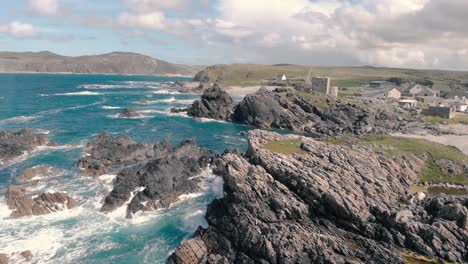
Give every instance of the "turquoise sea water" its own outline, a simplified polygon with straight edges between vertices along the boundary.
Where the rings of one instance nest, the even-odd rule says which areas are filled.
[[[246,139],[239,133],[251,127],[208,120],[197,120],[181,115],[169,114],[169,108],[186,106],[200,96],[193,94],[180,94],[162,82],[184,81],[189,79],[166,77],[108,75],[18,74],[0,74],[0,130],[14,130],[25,127],[33,128],[47,134],[59,146],[51,148],[43,148],[12,164],[0,168],[0,253],[13,253],[31,249],[34,256],[32,263],[164,263],[168,255],[183,239],[189,237],[199,225],[206,225],[203,218],[207,206],[214,198],[222,196],[222,181],[208,172],[203,173],[203,192],[182,196],[181,201],[167,209],[139,215],[131,220],[124,219],[124,209],[108,214],[99,213],[101,202],[112,186],[113,174],[97,178],[80,177],[76,165],[86,143],[99,133],[105,131],[116,136],[126,134],[138,141],[154,142],[166,138],[176,145],[182,139],[195,137],[199,145],[221,152],[226,148],[246,148]],[[26,169],[38,165],[50,165],[63,170],[64,175],[49,182],[43,183],[30,191],[37,192],[66,192],[78,201],[79,206],[74,209],[44,216],[38,216],[20,219],[8,219],[9,211],[5,203],[4,194],[7,186],[16,183],[14,179]],[[135,108],[142,114],[143,118],[127,119],[117,118],[117,114],[127,107]],[[147,100],[151,104],[140,104],[139,100]],[[22,261],[13,259],[14,263]]]

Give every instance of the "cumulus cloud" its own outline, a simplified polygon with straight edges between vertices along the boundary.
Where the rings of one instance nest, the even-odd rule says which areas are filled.
[[[102,28],[116,31],[127,44],[130,38],[140,38],[153,43],[161,33],[180,43],[181,39],[192,50],[206,51],[207,60],[218,63],[237,62],[277,63],[284,62],[312,65],[368,65],[402,67],[419,67],[468,68],[466,13],[468,9],[468,1],[464,0],[308,0],[177,0],[165,1],[143,0],[121,0],[120,13],[111,15],[101,15],[91,11],[83,15],[72,10],[57,0],[29,0],[29,8],[38,14],[52,16],[85,26]],[[26,28],[18,27],[16,35],[31,35]],[[14,32],[9,25],[7,31],[4,27],[3,32]]]
[[[43,15],[57,15],[59,11],[59,1],[57,0],[30,0],[29,3],[29,7],[32,12],[37,13]]]
[[[32,24],[18,22],[14,21],[7,24],[0,24],[0,33],[6,34],[15,37],[21,38],[34,37],[38,35],[38,31],[36,30]]]

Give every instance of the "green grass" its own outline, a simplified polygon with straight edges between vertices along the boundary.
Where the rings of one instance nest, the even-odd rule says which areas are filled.
[[[406,252],[400,254],[405,261],[409,264],[451,264],[448,262],[443,262],[436,259],[433,259],[428,257],[416,255],[412,253]]]
[[[324,109],[328,107],[328,100],[326,96],[325,95],[313,92],[297,92],[297,94],[301,96],[305,99],[310,102],[315,106],[319,108]]]
[[[372,145],[377,146],[380,151],[388,158],[392,158],[402,154],[407,154],[411,153],[421,158],[427,155],[426,166],[421,172],[419,180],[421,182],[436,183],[447,183],[468,185],[468,177],[462,175],[454,176],[447,173],[435,162],[436,160],[445,159],[461,164],[468,164],[468,157],[462,152],[456,148],[421,139],[399,137],[395,137],[387,135],[368,135],[360,138],[355,138],[356,144]],[[350,135],[343,135],[340,137],[334,138],[332,137],[323,139],[323,141],[340,145],[345,144],[349,139],[354,138]]]
[[[466,72],[448,71],[426,70],[399,69],[393,68],[359,67],[313,67],[294,65],[284,65],[280,66],[253,64],[234,64],[230,65],[215,65],[207,68],[209,78],[212,82],[222,75],[226,86],[242,86],[265,85],[265,80],[269,79],[276,74],[285,74],[289,80],[293,82],[303,80],[308,77],[309,71],[314,76],[326,76],[331,77],[331,85],[341,87],[353,87],[360,86],[374,80],[385,80],[392,77],[396,77],[411,80],[418,80],[425,79],[433,81],[435,83],[451,85],[455,87],[461,86],[461,83],[468,83],[468,76]]]
[[[444,123],[453,124],[468,124],[468,115],[458,115],[453,118],[449,119],[448,119],[435,116],[428,116],[424,118],[424,121],[429,124],[440,124]]]
[[[283,154],[287,155],[296,154],[305,154],[306,152],[300,148],[300,147],[302,143],[302,139],[300,138],[293,138],[295,139],[281,140],[274,140],[270,141],[263,145],[263,147],[267,150],[271,152]]]

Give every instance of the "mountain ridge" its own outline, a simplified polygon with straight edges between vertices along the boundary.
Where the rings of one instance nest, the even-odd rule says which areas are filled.
[[[126,74],[155,75],[194,76],[198,71],[200,67],[172,63],[145,55],[131,52],[122,52],[118,51],[96,55],[66,56],[47,51],[31,52],[20,52],[0,51],[0,72],[7,73],[19,72],[30,73],[55,73],[104,74]]]

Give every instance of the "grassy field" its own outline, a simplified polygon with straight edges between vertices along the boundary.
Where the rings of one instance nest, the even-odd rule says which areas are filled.
[[[281,140],[273,140],[266,143],[263,147],[267,150],[271,152],[273,152],[287,155],[296,154],[305,154],[306,152],[300,148],[301,143],[302,145],[302,140],[299,138],[295,138],[293,139],[285,140],[279,141]]]
[[[439,117],[435,116],[428,116],[424,118],[424,121],[429,124],[440,124],[444,123],[453,124],[467,124],[468,126],[468,114],[464,114],[466,115],[458,115],[453,118],[449,119]]]
[[[211,82],[215,80],[222,75],[226,86],[246,86],[261,85],[265,84],[265,80],[271,79],[276,74],[280,75],[285,74],[290,82],[295,82],[304,80],[310,73],[314,76],[327,76],[332,78],[332,86],[345,87],[353,87],[360,86],[374,80],[385,80],[392,77],[396,77],[411,80],[430,80],[435,83],[452,85],[457,87],[466,88],[463,84],[468,84],[468,75],[466,72],[448,71],[426,70],[401,69],[391,68],[361,67],[312,67],[293,65],[282,65],[278,66],[270,65],[248,64],[234,64],[230,65],[217,65],[211,66],[205,69]]]
[[[334,144],[342,145],[351,140],[357,144],[380,146],[378,149],[382,151],[384,155],[390,158],[403,154],[407,154],[411,153],[419,157],[427,155],[426,166],[421,173],[420,178],[420,182],[437,183],[448,183],[468,185],[468,177],[463,175],[455,176],[448,175],[436,162],[437,160],[446,159],[461,164],[468,164],[468,157],[456,148],[429,141],[422,139],[395,137],[387,135],[370,135],[359,138],[356,138],[350,135],[344,135],[337,138],[325,138],[324,141]]]

